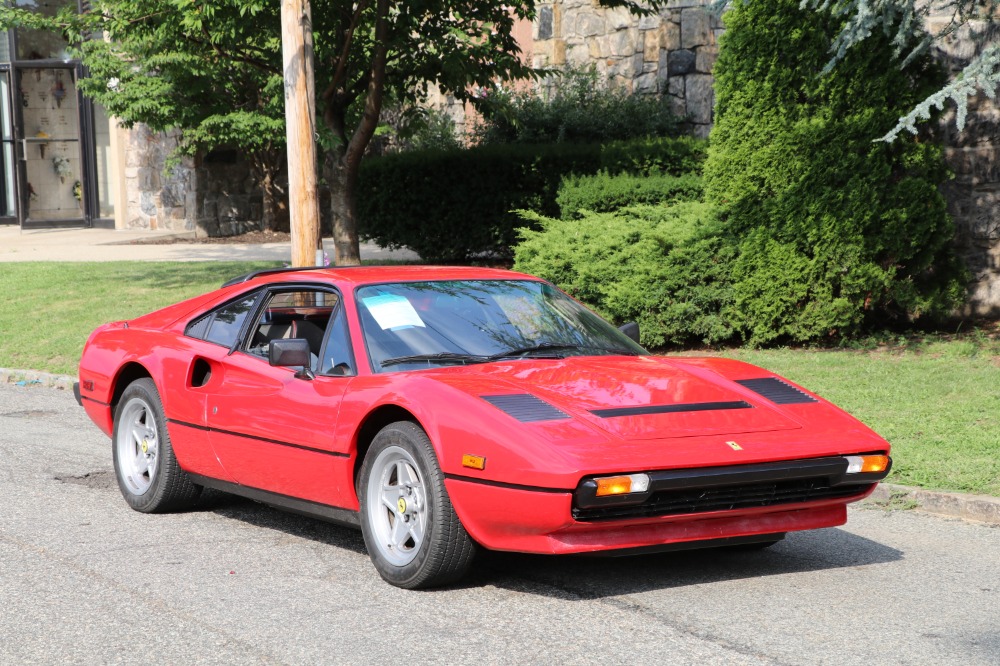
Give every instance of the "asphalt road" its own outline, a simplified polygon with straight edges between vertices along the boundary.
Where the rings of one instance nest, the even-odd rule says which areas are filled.
[[[770,550],[754,553],[706,551],[616,559],[562,558],[492,554],[478,561],[475,574],[460,588],[406,593],[382,582],[371,567],[359,533],[217,494],[200,512],[150,517],[130,510],[119,495],[111,470],[109,441],[86,418],[67,391],[0,384],[0,664],[197,663],[316,663],[896,664],[1000,664],[1000,529],[902,511],[863,508],[852,510],[846,527],[792,535]]]

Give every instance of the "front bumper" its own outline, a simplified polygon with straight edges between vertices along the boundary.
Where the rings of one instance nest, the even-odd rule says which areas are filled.
[[[631,498],[631,503],[623,503],[617,498],[589,498],[586,480],[577,491],[540,489],[481,482],[462,477],[447,477],[446,484],[451,500],[465,528],[476,541],[489,549],[549,554],[578,553],[647,548],[675,544],[729,539],[837,526],[846,523],[846,504],[868,497],[884,474],[852,476],[847,483],[842,477],[847,464],[825,460],[758,465],[651,473],[650,492],[643,498]],[[827,479],[818,493],[811,485],[815,478]],[[771,499],[762,499],[761,486],[775,486],[779,489],[765,493]],[[781,490],[781,483],[797,486],[791,494]],[[683,501],[675,501],[679,492]],[[671,513],[662,513],[665,505]],[[802,491],[804,478],[808,487]]]
[[[768,463],[657,471],[648,472],[649,486],[645,492],[597,497],[597,482],[592,478],[585,479],[576,490],[573,511],[573,518],[583,521],[592,521],[679,515],[802,504],[815,501],[845,499],[868,490],[887,476],[891,468],[891,458],[883,472],[848,473],[848,459],[842,456],[772,462]]]

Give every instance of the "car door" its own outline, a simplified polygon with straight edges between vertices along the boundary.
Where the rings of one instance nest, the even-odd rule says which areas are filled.
[[[206,418],[212,446],[225,469],[240,485],[323,504],[342,506],[344,490],[335,486],[344,465],[350,465],[347,442],[336,442],[335,435],[340,403],[354,373],[353,367],[323,368],[319,359],[342,356],[328,351],[327,344],[338,344],[337,336],[326,334],[341,325],[343,307],[338,293],[320,286],[273,287],[268,293],[252,321],[245,327],[234,350],[218,362],[222,378],[207,395]],[[313,378],[293,368],[271,366],[266,358],[270,340],[294,337],[308,339],[314,352]]]

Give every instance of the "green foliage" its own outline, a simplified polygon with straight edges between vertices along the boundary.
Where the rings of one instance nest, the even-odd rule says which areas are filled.
[[[727,27],[716,68],[716,121],[705,171],[706,197],[717,205],[730,233],[741,239],[740,255],[734,267],[732,319],[739,332],[754,345],[783,339],[801,341],[854,335],[868,327],[947,315],[961,299],[963,274],[950,246],[954,230],[938,187],[947,177],[940,148],[921,137],[889,144],[875,141],[901,113],[940,81],[926,59],[903,71],[885,66],[893,47],[887,37],[872,37],[867,48],[848,51],[840,68],[819,77],[839,23],[831,15],[801,10],[796,0],[738,3],[726,16]]]
[[[612,212],[629,206],[667,204],[679,201],[701,199],[703,194],[702,179],[698,174],[689,173],[678,176],[656,173],[641,175],[626,173],[611,175],[605,171],[592,175],[572,175],[564,178],[559,189],[556,200],[562,218],[580,217],[581,211],[602,212]]]
[[[515,268],[548,279],[614,322],[638,321],[643,344],[651,347],[696,342],[714,343],[730,339],[735,332],[722,314],[731,300],[729,278],[735,248],[722,237],[709,205],[701,202],[683,202],[668,206],[639,206],[612,213],[583,213],[579,220],[551,219],[527,212],[525,219],[539,228],[521,229],[522,242],[515,249]]]
[[[963,131],[966,123],[969,99],[981,92],[993,99],[1000,84],[1000,44],[996,39],[1000,25],[997,0],[950,0],[946,3],[930,2],[919,0],[838,0],[832,4],[827,0],[804,0],[801,6],[825,13],[832,7],[838,18],[838,33],[832,45],[830,58],[825,69],[829,70],[839,65],[851,48],[867,48],[866,40],[873,35],[892,35],[893,51],[883,64],[887,67],[907,66],[924,55],[935,42],[943,46],[942,52],[948,55],[956,75],[952,80],[908,110],[881,139],[892,142],[904,130],[916,135],[918,123],[931,119],[950,101],[956,106],[955,118],[957,129]],[[936,31],[932,35],[924,31],[930,26]]]
[[[453,119],[446,111],[421,105],[405,105],[395,101],[383,107],[380,124],[368,149],[369,155],[376,156],[414,150],[456,150],[464,147],[465,143]]]
[[[482,121],[475,130],[475,141],[480,144],[515,143],[555,143],[559,142],[596,143],[644,138],[679,136],[683,119],[669,112],[667,98],[653,95],[633,95],[600,81],[595,70],[571,70],[555,73],[547,90],[513,91],[495,88],[483,88],[477,98]]]
[[[85,39],[77,50],[89,72],[79,83],[80,89],[128,126],[140,121],[155,130],[180,130],[180,152],[189,154],[221,147],[235,147],[271,163],[272,170],[279,169],[284,150],[284,108],[279,32],[269,28],[279,20],[277,7],[250,0],[221,4],[204,3],[193,0],[96,0],[71,29],[81,35],[103,32],[108,39]],[[229,55],[241,50],[255,54],[252,59],[240,60]]]
[[[668,174],[681,174],[697,166],[705,154],[706,142],[688,138],[613,143],[603,146],[591,144],[499,145],[448,151],[411,151],[366,161],[362,169],[358,193],[359,230],[363,236],[385,246],[410,246],[426,260],[456,262],[484,255],[507,257],[516,239],[516,229],[525,223],[514,210],[524,209],[555,217],[560,213],[556,198],[563,176],[573,174],[593,174],[603,170],[609,173],[663,171]]]

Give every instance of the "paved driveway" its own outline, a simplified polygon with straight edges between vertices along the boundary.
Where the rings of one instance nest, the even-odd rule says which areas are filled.
[[[369,564],[359,533],[220,495],[199,512],[150,517],[130,511],[120,497],[110,472],[110,442],[90,424],[67,391],[0,384],[0,664],[51,663],[337,663],[890,664],[1000,664],[1000,529],[908,512],[855,508],[846,527],[793,535],[767,552],[745,553],[708,551],[617,559],[554,558],[496,554],[480,559],[475,575],[462,588],[410,593],[383,584]]]

